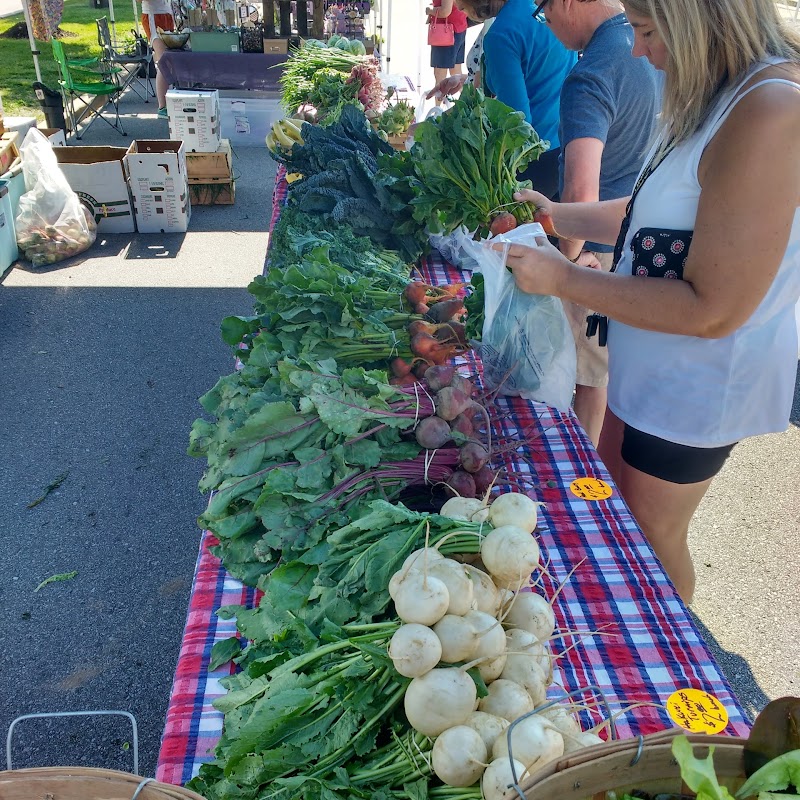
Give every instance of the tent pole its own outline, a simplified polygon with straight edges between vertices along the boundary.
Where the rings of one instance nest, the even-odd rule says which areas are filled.
[[[391,56],[391,43],[392,21],[392,0],[388,0],[387,9],[388,24],[387,25],[386,48],[386,73],[391,74],[390,64]]]
[[[115,17],[113,0],[108,0],[110,24],[111,24],[112,43],[115,48],[117,45],[117,38],[115,24]]]
[[[40,84],[42,81],[38,57],[40,53],[37,47],[36,41],[33,34],[33,26],[27,0],[22,0],[22,5],[26,23],[32,56],[37,80]]]

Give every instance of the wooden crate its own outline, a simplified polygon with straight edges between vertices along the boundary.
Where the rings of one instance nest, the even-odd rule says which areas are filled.
[[[222,139],[219,147],[216,152],[211,153],[195,152],[186,152],[187,175],[190,183],[209,183],[216,180],[231,181],[232,177],[232,153],[229,139]]]
[[[15,161],[19,156],[19,151],[16,144],[18,134],[15,132],[5,132],[0,137],[0,175],[9,170]]]
[[[235,200],[235,181],[231,180],[227,181],[219,181],[204,183],[189,183],[189,192],[190,200],[192,205],[217,205],[221,204],[225,205],[234,204]]]

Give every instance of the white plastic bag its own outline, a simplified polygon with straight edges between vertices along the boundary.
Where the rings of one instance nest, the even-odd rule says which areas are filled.
[[[447,262],[462,269],[471,271],[476,268],[476,264],[470,253],[471,252],[467,243],[471,240],[471,235],[464,225],[447,235],[437,234],[429,234],[429,244],[437,250]]]
[[[26,192],[21,196],[16,221],[17,244],[34,266],[49,265],[87,250],[96,240],[96,223],[91,213],[80,201],[77,194],[72,190],[59,166],[51,144],[41,132],[34,128],[29,130],[20,149]]]
[[[501,252],[489,248],[486,242],[469,241],[462,241],[462,246],[477,262],[476,271],[483,275],[485,296],[484,323],[479,351],[483,365],[484,381],[489,389],[499,388],[501,394],[524,397],[566,411],[571,404],[576,378],[576,353],[574,339],[560,299],[550,296],[526,294],[517,288],[511,273],[505,265],[506,249]],[[493,239],[490,243],[516,243],[537,247],[535,239],[546,235],[539,223],[528,223]]]

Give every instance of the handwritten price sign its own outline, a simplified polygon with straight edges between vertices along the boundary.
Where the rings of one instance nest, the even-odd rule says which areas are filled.
[[[570,485],[570,489],[575,496],[588,501],[597,501],[606,499],[613,494],[613,490],[611,486],[603,480],[590,477],[585,477],[574,480]]]
[[[669,698],[666,705],[671,719],[678,725],[691,732],[697,733],[714,734],[721,732],[727,726],[729,717],[727,712],[718,699],[708,693],[698,689],[688,688],[676,691]]]

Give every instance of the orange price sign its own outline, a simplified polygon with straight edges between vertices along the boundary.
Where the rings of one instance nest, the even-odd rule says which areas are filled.
[[[589,477],[583,477],[574,480],[570,485],[570,489],[575,496],[588,501],[597,501],[606,499],[613,494],[613,489],[609,484],[600,479]]]
[[[728,713],[717,698],[703,690],[692,688],[686,688],[674,692],[669,698],[666,705],[670,717],[679,726],[691,732],[697,733],[716,734],[724,730],[728,723]]]

